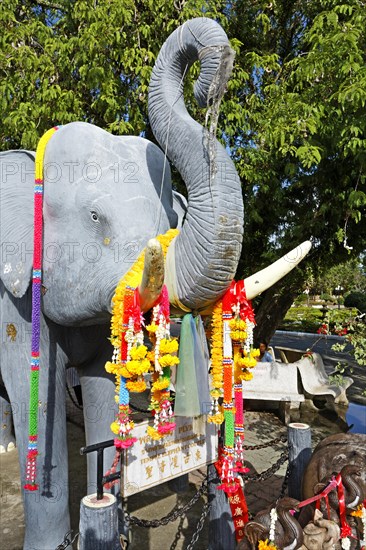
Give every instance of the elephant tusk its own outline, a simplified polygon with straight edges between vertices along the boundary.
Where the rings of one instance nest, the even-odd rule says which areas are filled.
[[[155,303],[159,296],[162,290],[164,282],[164,257],[161,245],[157,239],[150,239],[147,244],[145,251],[144,269],[141,283],[139,287],[140,303],[141,310],[144,312],[148,311]]]
[[[287,274],[300,263],[300,262],[308,253],[312,246],[310,241],[305,241],[275,262],[269,266],[244,280],[247,299],[252,299],[272,286]]]

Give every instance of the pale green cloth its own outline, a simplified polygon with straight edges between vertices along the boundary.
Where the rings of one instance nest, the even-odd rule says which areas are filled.
[[[208,377],[209,357],[206,338],[202,321],[200,316],[194,317],[189,313],[183,317],[180,336],[179,355],[180,362],[177,371],[175,404],[174,411],[177,416],[182,416],[193,417],[208,413],[210,409],[210,398]]]

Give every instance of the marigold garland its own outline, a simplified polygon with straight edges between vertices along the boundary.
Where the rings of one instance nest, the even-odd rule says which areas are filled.
[[[211,367],[210,371],[212,388],[210,392],[212,399],[212,404],[211,413],[208,417],[208,421],[217,424],[222,424],[224,416],[222,412],[219,408],[219,399],[223,394],[223,369],[222,365],[223,359],[223,333],[222,310],[222,300],[219,300],[215,306],[212,315],[212,325],[211,348]]]
[[[154,426],[148,428],[148,433],[154,440],[158,440],[171,433],[175,428],[174,415],[172,410],[169,387],[170,385],[171,367],[179,364],[179,358],[175,355],[178,350],[178,340],[170,337],[170,318],[169,320],[170,308],[168,294],[166,287],[164,286],[158,302],[153,309],[152,323],[146,327],[152,329],[149,334],[150,338],[154,343],[154,352],[153,356],[154,372],[152,379],[151,396],[151,402],[150,407],[154,416]]]
[[[246,299],[243,281],[233,282],[221,301],[216,304],[212,317],[211,360],[211,394],[212,400],[211,411],[207,421],[219,424],[225,421],[225,440],[223,452],[220,461],[220,476],[223,483],[219,487],[229,493],[234,493],[238,482],[234,472],[245,472],[243,447],[244,435],[244,423],[242,385],[242,381],[250,380],[254,375],[249,371],[256,365],[260,350],[253,349],[254,314],[250,304]],[[219,406],[219,398],[223,399],[222,407]]]
[[[258,544],[258,550],[278,550],[277,546],[268,541],[268,539],[267,539],[264,541],[260,540]]]
[[[143,342],[143,333],[142,329],[143,319],[140,309],[138,287],[141,282],[144,267],[145,251],[144,249],[132,267],[119,282],[112,300],[113,306],[111,324],[111,342],[114,348],[112,360],[107,362],[105,366],[107,372],[114,374],[116,378],[116,400],[118,404],[118,411],[116,419],[111,425],[112,431],[116,436],[114,443],[117,449],[129,448],[136,440],[131,434],[133,427],[133,423],[130,419],[129,398],[129,391],[140,392],[146,390],[145,374],[152,370],[151,356]],[[171,228],[165,235],[161,235],[156,238],[160,242],[165,258],[170,242],[180,231]],[[164,360],[166,364],[176,364],[176,360],[169,357]]]

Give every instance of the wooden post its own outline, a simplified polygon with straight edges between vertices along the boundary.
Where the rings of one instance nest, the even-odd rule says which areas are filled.
[[[289,458],[290,472],[288,484],[288,492],[289,496],[298,500],[301,501],[302,497],[302,480],[305,469],[311,457],[311,431],[309,425],[297,422],[288,424],[288,440]]]
[[[107,548],[111,550],[116,550],[121,548],[118,531],[118,522],[117,501],[115,496],[108,493],[104,493],[103,498],[98,501],[96,493],[82,498],[80,509],[79,540],[79,550],[104,550]]]
[[[171,491],[178,493],[183,493],[188,491],[189,487],[189,479],[188,474],[184,474],[180,476],[168,481],[168,486]]]
[[[221,482],[217,474],[214,464],[208,466],[208,500],[211,505],[210,511],[209,532],[209,543],[208,550],[235,550],[236,544],[231,509],[226,495],[224,491],[216,488]]]

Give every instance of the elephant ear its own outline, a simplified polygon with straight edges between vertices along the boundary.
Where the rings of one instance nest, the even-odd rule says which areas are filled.
[[[33,257],[33,201],[35,153],[23,150],[0,153],[0,217],[1,253],[0,276],[7,290],[18,299],[24,295],[31,281]]]

